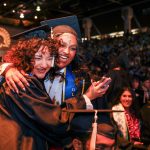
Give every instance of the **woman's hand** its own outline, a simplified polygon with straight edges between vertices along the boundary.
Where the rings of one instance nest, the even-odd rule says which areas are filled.
[[[25,90],[25,86],[29,86],[29,84],[26,79],[25,77],[26,77],[29,75],[27,74],[23,71],[19,72],[16,68],[13,67],[9,69],[5,74],[5,78],[6,82],[10,88],[12,90],[16,92],[17,93],[19,93],[19,91],[17,87],[17,84],[21,89]]]
[[[111,78],[103,77],[103,80],[97,81],[92,81],[91,79],[91,83],[92,83],[90,87],[88,89],[85,94],[90,100],[92,100],[96,98],[101,97],[105,94],[109,87],[109,83],[111,82]]]

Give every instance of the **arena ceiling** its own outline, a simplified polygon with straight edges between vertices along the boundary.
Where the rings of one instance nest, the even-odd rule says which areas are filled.
[[[115,31],[119,31],[123,29],[123,21],[121,17],[121,8],[125,7],[126,6],[131,6],[133,9],[135,17],[133,21],[133,27],[137,27],[140,26],[144,27],[146,26],[150,26],[150,0],[19,0],[2,0],[0,4],[0,24],[4,24],[14,26],[25,27],[30,28],[36,26],[38,26],[40,21],[47,19],[51,19],[60,17],[64,17],[70,15],[77,15],[79,19],[79,22],[82,30],[82,19],[86,17],[90,17],[92,19],[93,23],[93,28],[94,28],[92,33],[96,34],[97,33],[107,33]],[[42,11],[36,11],[37,6],[40,6],[41,10]],[[23,13],[25,18],[21,19],[20,18],[20,14]],[[36,19],[33,17],[37,16],[37,18]]]

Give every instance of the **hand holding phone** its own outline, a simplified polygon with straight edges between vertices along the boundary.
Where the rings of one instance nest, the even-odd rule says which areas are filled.
[[[111,78],[109,77],[107,77],[103,76],[98,82],[98,84],[102,84],[101,88],[104,89],[108,87],[108,84],[109,86],[111,82]]]
[[[105,94],[109,87],[110,81],[111,83],[111,78],[107,77],[102,77],[101,80],[97,81],[95,81],[91,80],[91,84],[92,83],[88,90],[87,91],[86,96],[91,100],[92,100],[98,97],[101,97]]]
[[[110,86],[111,80],[112,82],[111,78],[104,78],[106,79],[101,82],[105,82],[104,83],[101,88],[104,89],[108,87],[109,84]]]

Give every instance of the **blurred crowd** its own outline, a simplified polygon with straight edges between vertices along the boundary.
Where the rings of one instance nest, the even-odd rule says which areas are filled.
[[[146,33],[141,33],[133,35],[131,34],[127,36],[112,38],[103,39],[101,40],[93,39],[89,41],[84,41],[84,42],[80,44],[79,56],[80,60],[82,60],[83,64],[87,65],[90,71],[90,74],[97,74],[98,76],[102,76],[108,73],[108,72],[113,66],[116,61],[122,66],[129,75],[131,80],[134,83],[132,84],[134,87],[135,82],[138,82],[138,86],[142,86],[140,87],[146,92],[145,96],[148,100],[150,96],[150,44],[150,32],[144,32]]]
[[[81,46],[80,51],[79,50],[81,56],[82,55],[85,60],[84,61],[89,63],[89,62],[93,65],[100,68],[101,72],[103,73],[107,72],[113,59],[118,57],[121,52],[127,51],[128,53],[128,58],[127,62],[124,62],[130,73],[130,74],[139,76],[142,79],[145,75],[149,75],[150,73],[150,66],[149,68],[150,60],[150,33],[138,33],[140,34],[125,36],[123,37],[109,38],[101,40],[94,39],[89,41],[85,41],[79,46]],[[123,56],[122,59],[124,59]]]

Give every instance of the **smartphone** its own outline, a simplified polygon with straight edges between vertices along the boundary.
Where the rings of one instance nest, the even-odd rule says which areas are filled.
[[[102,87],[104,90],[109,84],[110,86],[111,81],[111,77]],[[103,79],[102,81],[104,81]],[[106,77],[105,78],[106,80]]]
[[[103,76],[103,78],[102,76],[99,82],[102,82],[108,77]]]

